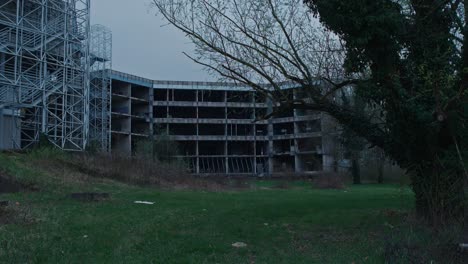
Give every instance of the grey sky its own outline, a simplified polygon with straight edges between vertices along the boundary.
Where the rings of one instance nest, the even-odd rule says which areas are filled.
[[[178,80],[201,81],[213,80],[215,78],[210,76],[198,65],[191,61],[182,54],[183,51],[192,52],[194,47],[183,34],[171,26],[160,27],[166,24],[161,18],[154,15],[155,11],[149,9],[149,4],[152,0],[91,0],[91,24],[101,24],[110,28],[113,33],[113,68],[116,70],[152,79],[165,80]]]

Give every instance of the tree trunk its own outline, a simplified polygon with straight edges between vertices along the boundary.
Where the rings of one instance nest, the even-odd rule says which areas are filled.
[[[380,159],[378,166],[378,180],[377,178],[378,184],[383,184],[383,180],[384,168],[384,162],[381,160]]]
[[[352,159],[352,164],[351,171],[353,179],[353,184],[361,184],[360,166],[359,161],[359,160],[354,157]]]
[[[455,169],[442,169],[442,166],[434,165],[423,169],[418,173],[412,175],[412,188],[415,194],[415,203],[417,215],[428,221],[432,225],[437,226],[451,223],[455,221],[462,221],[464,216],[464,179],[463,172]]]

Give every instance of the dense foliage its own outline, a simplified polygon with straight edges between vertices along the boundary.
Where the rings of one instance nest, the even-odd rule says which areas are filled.
[[[413,188],[416,194],[418,211],[434,220],[447,220],[447,217],[460,217],[463,213],[463,186],[465,170],[463,164],[463,156],[467,149],[468,85],[467,81],[468,65],[467,48],[464,1],[421,0],[407,1],[373,0],[304,0],[326,27],[343,39],[347,53],[344,66],[348,74],[365,73],[370,77],[358,81],[356,92],[369,103],[381,109],[383,118],[379,128],[382,132],[379,137],[368,137],[368,132],[357,129],[361,136],[366,137],[381,147],[403,167],[409,170],[413,177]]]

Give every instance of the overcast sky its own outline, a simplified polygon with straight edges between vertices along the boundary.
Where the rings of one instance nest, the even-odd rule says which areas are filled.
[[[154,15],[155,11],[150,9],[149,4],[152,0],[91,0],[91,24],[101,24],[111,29],[113,34],[113,69],[143,77],[160,80],[174,80],[205,81],[216,79],[210,76],[198,65],[191,61],[182,54],[183,51],[189,52],[193,52],[193,46],[184,35],[171,26],[161,26],[166,24],[161,18]]]

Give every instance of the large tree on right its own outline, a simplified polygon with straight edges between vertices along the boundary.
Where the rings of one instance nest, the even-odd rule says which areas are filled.
[[[187,56],[217,75],[244,85],[248,85],[272,98],[279,111],[292,108],[325,111],[357,136],[380,148],[411,175],[417,212],[435,224],[462,219],[464,215],[464,188],[466,173],[464,161],[468,155],[468,29],[465,21],[467,0],[211,0],[152,0],[158,12],[171,24],[186,34],[196,46],[195,54]],[[339,93],[350,90],[367,111],[356,111],[356,107],[339,100]],[[282,94],[284,83],[305,89],[305,98],[291,98]]]
[[[381,109],[384,120],[382,137],[374,137],[375,133],[354,129],[361,135],[382,148],[402,167],[408,170],[412,178],[412,186],[416,196],[416,209],[419,214],[436,223],[445,222],[452,219],[461,219],[464,213],[464,187],[466,172],[463,156],[467,151],[468,83],[468,28],[465,20],[467,13],[465,6],[468,1],[449,0],[304,0],[326,28],[338,35],[345,42],[346,56],[344,67],[348,73],[361,73],[370,77],[358,82],[355,92],[370,104],[375,104]]]

